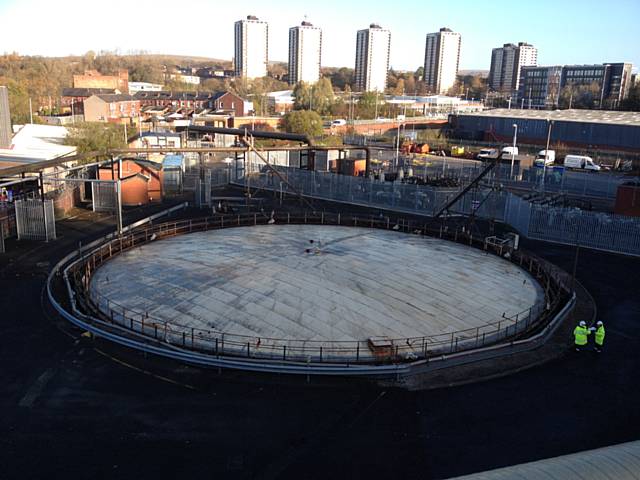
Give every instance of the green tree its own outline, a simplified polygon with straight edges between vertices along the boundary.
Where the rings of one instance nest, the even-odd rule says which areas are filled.
[[[354,69],[344,67],[340,68],[323,68],[322,73],[323,77],[328,77],[334,87],[339,90],[346,91],[346,87],[351,88],[353,84],[354,78]]]
[[[76,146],[78,153],[98,152],[105,155],[109,149],[126,148],[125,133],[124,126],[115,124],[91,122],[78,124],[69,128],[69,134],[65,140],[65,144]]]
[[[286,132],[308,135],[314,137],[319,136],[323,133],[322,120],[319,114],[317,112],[305,110],[296,110],[286,114],[283,119],[283,127]]]
[[[299,82],[294,86],[293,94],[295,99],[293,107],[297,110],[306,110],[310,109],[322,115],[327,115],[331,113],[333,104],[335,103],[335,96],[331,82],[329,78],[322,78],[312,86],[305,82]]]
[[[24,86],[13,80],[0,77],[0,85],[6,86],[8,90],[9,104],[11,122],[14,124],[21,124],[28,123],[30,119],[29,100],[28,92]]]
[[[311,108],[311,87],[307,82],[301,81],[296,83],[293,90],[294,102],[294,110],[307,110]]]
[[[375,116],[376,106],[376,102],[378,102],[380,95],[375,92],[364,92],[360,97],[356,105],[356,117],[364,119],[373,119]]]
[[[625,110],[634,111],[640,111],[640,83],[636,83],[635,85],[631,87],[628,97],[623,101],[621,105],[621,109]]]
[[[396,84],[396,86],[393,92],[396,95],[402,95],[406,93],[405,90],[405,82],[404,78],[399,78]]]
[[[459,75],[456,80],[455,86],[451,88],[449,92],[450,95],[461,95],[468,96],[469,100],[473,98],[478,99],[485,97],[488,89],[487,78],[479,75]]]
[[[585,109],[592,109],[600,106],[601,88],[599,83],[595,82],[588,85],[566,85],[560,90],[559,103],[560,108]]]

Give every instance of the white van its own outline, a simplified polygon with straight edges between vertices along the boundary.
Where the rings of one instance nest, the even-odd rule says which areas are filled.
[[[482,149],[481,149],[476,158],[480,160],[483,160],[496,157],[498,153],[496,149],[488,148],[484,148]]]
[[[551,165],[555,163],[556,156],[556,152],[553,150],[543,150],[539,151],[535,160],[535,165],[540,166],[547,166]]]
[[[600,171],[601,167],[593,162],[591,158],[587,156],[575,155],[568,155],[565,157],[564,164],[565,168],[578,169],[593,171]]]
[[[503,157],[515,156],[519,156],[519,151],[518,147],[508,146],[509,147],[504,147],[501,152]]]

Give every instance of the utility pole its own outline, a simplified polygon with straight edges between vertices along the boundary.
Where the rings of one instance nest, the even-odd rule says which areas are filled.
[[[551,132],[553,124],[553,120],[547,118],[548,126],[548,132],[546,144],[544,164],[543,165],[543,173],[541,183],[541,189],[544,193],[545,184],[546,170],[546,166],[548,159],[548,154],[550,146],[550,142]]]
[[[513,176],[514,167],[515,159],[515,154],[517,138],[518,126],[517,124],[513,124],[514,130],[513,142],[513,146],[511,162],[510,179],[511,180]]]
[[[375,114],[374,119],[377,119],[378,117],[378,92],[376,89],[376,95],[375,110]]]
[[[119,236],[122,235],[123,226],[122,211],[122,204],[121,185],[121,181],[122,180],[118,179],[115,184],[116,191],[117,213],[116,211],[117,227],[117,232]],[[118,177],[120,178],[120,169]]]
[[[30,119],[30,123],[33,124],[33,116],[32,105],[32,101],[30,97],[29,99],[29,103]]]

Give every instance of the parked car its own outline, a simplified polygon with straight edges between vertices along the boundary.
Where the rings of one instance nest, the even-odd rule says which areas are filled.
[[[567,155],[564,160],[564,164],[565,168],[578,169],[592,171],[600,171],[601,167],[594,163],[593,159],[587,156],[575,155]]]
[[[344,119],[336,119],[331,122],[331,126],[345,126],[347,123],[348,122]]]

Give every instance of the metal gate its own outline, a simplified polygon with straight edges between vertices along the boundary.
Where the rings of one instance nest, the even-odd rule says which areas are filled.
[[[195,198],[195,202],[197,207],[211,206],[211,190],[212,186],[211,177],[211,170],[205,170],[204,180],[199,179],[196,181]]]
[[[47,241],[56,239],[54,207],[52,200],[45,200],[44,202],[38,199],[29,199],[15,201],[16,223],[18,239],[39,240],[43,240]]]
[[[181,168],[163,168],[162,183],[163,193],[166,195],[177,195],[183,192],[183,173]]]
[[[117,210],[118,203],[117,194],[117,186],[115,182],[111,181],[100,182],[98,181],[91,182],[92,188],[92,194],[93,212],[113,212]]]

